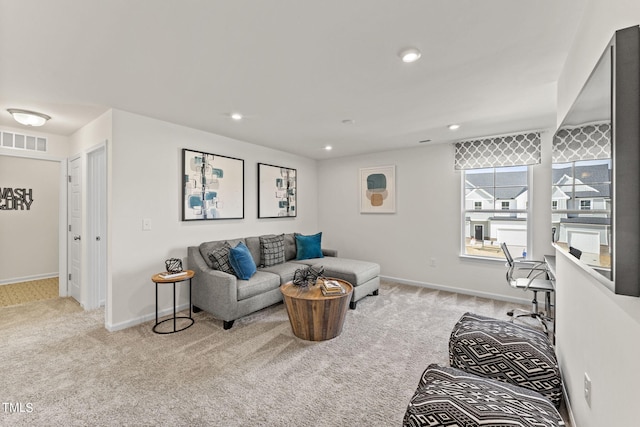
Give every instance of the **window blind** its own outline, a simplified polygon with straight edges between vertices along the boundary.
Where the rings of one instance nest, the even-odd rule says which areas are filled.
[[[462,141],[455,144],[455,170],[473,169],[493,167],[516,166],[535,164],[541,163],[541,153],[540,132],[530,132],[526,133],[472,140]]]
[[[553,146],[552,163],[566,163],[576,161],[604,159],[611,158],[611,124],[607,122],[605,123],[584,125],[571,128],[566,127],[559,129],[554,137]]]

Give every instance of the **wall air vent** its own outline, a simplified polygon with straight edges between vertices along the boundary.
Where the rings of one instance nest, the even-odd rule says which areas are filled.
[[[47,138],[27,135],[11,132],[2,131],[0,134],[1,137],[0,142],[0,147],[41,152],[47,152]]]

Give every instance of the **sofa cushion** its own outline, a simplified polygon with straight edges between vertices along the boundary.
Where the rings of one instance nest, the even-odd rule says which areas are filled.
[[[212,268],[230,274],[235,275],[235,272],[232,267],[229,260],[229,252],[231,248],[228,242],[224,242],[223,246],[214,250],[208,254],[209,259],[212,264]]]
[[[259,296],[269,291],[280,288],[280,279],[277,275],[264,271],[258,271],[248,280],[237,280],[237,297],[238,301],[244,300],[248,298]]]
[[[276,236],[260,236],[261,259],[260,264],[261,267],[268,267],[279,264],[284,263],[285,259],[284,242],[284,234]]]
[[[293,276],[296,270],[301,269],[308,268],[308,266],[303,264],[297,263],[295,261],[291,261],[276,265],[270,267],[260,268],[260,271],[264,271],[272,273],[278,275],[280,278],[280,283],[283,284],[289,282],[293,280]]]
[[[244,243],[240,242],[236,247],[230,249],[229,254],[229,260],[238,278],[243,280],[247,280],[256,273],[256,266],[252,257],[248,249]]]
[[[295,237],[297,249],[297,253],[296,260],[303,260],[323,257],[321,246],[321,242],[322,232],[312,235],[307,235],[295,234]]]
[[[346,280],[354,286],[362,284],[378,276],[380,272],[380,268],[379,264],[371,262],[342,258],[328,257],[295,261],[308,265],[312,265],[323,266],[325,270],[323,274],[327,277],[331,277]]]

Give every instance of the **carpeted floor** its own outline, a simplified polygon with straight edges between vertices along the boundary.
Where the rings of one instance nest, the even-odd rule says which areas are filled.
[[[0,425],[25,426],[272,426],[399,426],[423,370],[432,362],[448,364],[448,338],[454,323],[467,311],[507,319],[505,312],[514,305],[509,303],[386,282],[382,282],[379,296],[366,298],[358,302],[357,310],[348,311],[342,334],[333,340],[322,342],[307,342],[293,336],[284,305],[279,304],[236,321],[231,330],[223,330],[222,323],[204,312],[195,315],[195,324],[187,330],[171,335],[152,334],[152,322],[113,333],[104,330],[102,310],[85,312],[70,298],[41,301],[0,309],[0,351],[2,386],[0,399],[24,411],[0,410]]]
[[[29,281],[4,285],[0,285],[0,307],[15,305],[33,301],[56,298],[59,296],[58,277]]]

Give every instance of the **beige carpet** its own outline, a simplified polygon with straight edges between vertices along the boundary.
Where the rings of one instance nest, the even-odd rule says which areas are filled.
[[[342,334],[333,340],[322,342],[305,342],[293,336],[284,305],[279,304],[236,321],[232,330],[224,331],[221,322],[202,312],[195,315],[195,325],[183,332],[163,336],[152,333],[152,322],[112,334],[103,328],[103,310],[85,312],[70,298],[42,301],[0,309],[1,401],[22,404],[23,412],[0,411],[0,425],[25,426],[330,426],[400,426],[406,407],[424,368],[431,362],[448,363],[448,339],[452,326],[464,312],[469,311],[505,319],[510,303],[391,283],[382,283],[379,296],[359,300],[357,309],[348,311]]]
[[[33,301],[56,298],[59,296],[58,277],[29,281],[4,285],[0,285],[0,307],[15,305]]]

